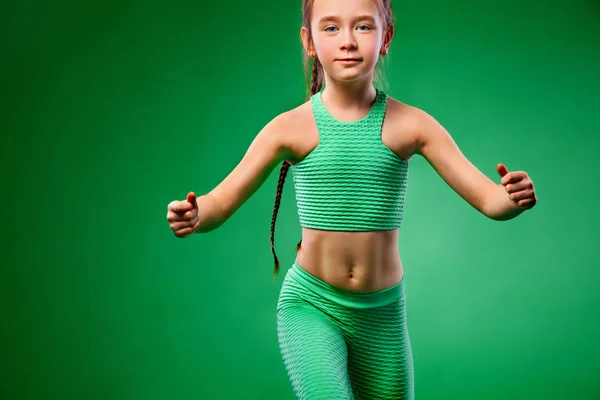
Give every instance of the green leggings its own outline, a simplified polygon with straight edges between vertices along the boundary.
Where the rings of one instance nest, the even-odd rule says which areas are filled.
[[[288,271],[284,279],[277,306],[277,324],[279,347],[288,376],[297,398],[301,400],[382,400],[386,399],[405,400],[414,398],[413,360],[406,319],[406,301],[403,280],[395,286],[377,292],[367,293],[355,293],[332,286],[304,270],[296,262]]]

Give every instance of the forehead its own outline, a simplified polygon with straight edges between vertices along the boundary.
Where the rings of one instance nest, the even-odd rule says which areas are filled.
[[[375,19],[380,18],[377,2],[373,0],[314,0],[312,14],[312,21],[318,21],[324,17],[337,17],[342,19],[353,18],[359,15],[364,16],[366,15],[371,16]]]

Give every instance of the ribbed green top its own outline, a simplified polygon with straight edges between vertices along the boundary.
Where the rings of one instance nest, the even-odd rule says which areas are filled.
[[[292,167],[300,224],[304,227],[323,230],[360,231],[393,230],[401,226],[408,174],[408,162],[399,157],[381,141],[381,131],[388,98],[386,93],[378,89],[376,99],[369,112],[363,119],[351,122],[342,122],[332,117],[321,101],[321,91],[314,95],[310,99],[319,134],[319,144],[309,155]]]

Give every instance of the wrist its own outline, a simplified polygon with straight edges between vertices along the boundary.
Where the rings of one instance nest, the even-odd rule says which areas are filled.
[[[208,193],[208,194],[198,197],[196,201],[197,203],[199,224],[198,228],[193,233],[204,233],[212,231],[222,225],[225,219],[223,210],[218,201],[215,197]]]
[[[485,210],[484,214],[491,219],[498,221],[502,221],[509,220],[516,217],[527,209],[518,206],[515,202],[511,200],[504,186],[498,183],[490,192],[486,198],[484,210]]]

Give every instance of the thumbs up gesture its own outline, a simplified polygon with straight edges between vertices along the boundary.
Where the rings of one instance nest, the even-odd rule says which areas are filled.
[[[526,173],[522,171],[517,171],[509,172],[503,164],[497,164],[497,170],[501,177],[500,185],[503,185],[510,199],[519,207],[530,209],[537,203],[534,186],[532,181]]]
[[[185,201],[172,201],[168,206],[168,211],[167,218],[176,237],[184,238],[195,232],[199,225],[198,208],[196,196],[194,192],[189,192]]]

